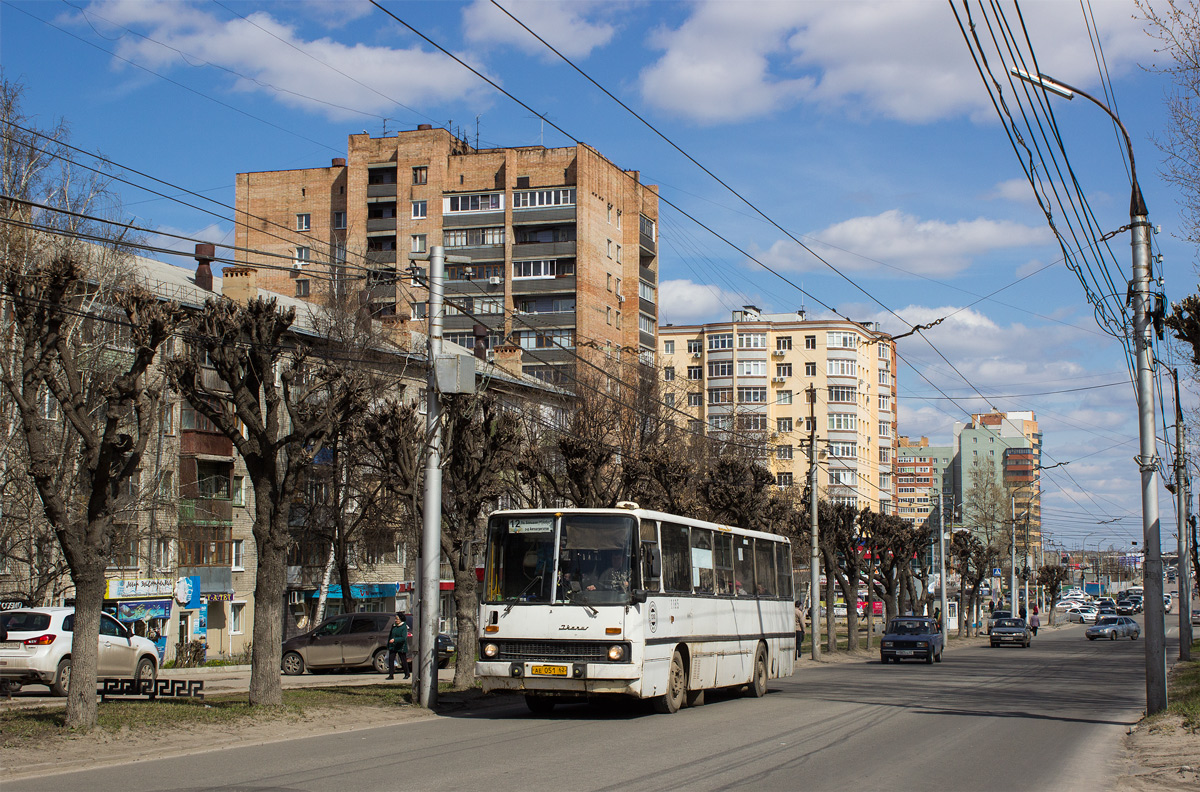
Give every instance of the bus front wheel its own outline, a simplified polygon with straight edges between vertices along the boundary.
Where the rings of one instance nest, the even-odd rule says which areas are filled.
[[[672,657],[666,693],[654,699],[654,707],[657,712],[667,714],[677,712],[683,705],[687,690],[687,675],[682,656],[679,650],[675,650]]]

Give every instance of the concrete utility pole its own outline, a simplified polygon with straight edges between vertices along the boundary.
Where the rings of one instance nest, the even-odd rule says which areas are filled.
[[[810,432],[808,453],[810,488],[810,536],[811,540],[810,571],[810,586],[811,658],[815,661],[820,661],[820,561],[818,535],[818,468],[816,462],[816,443],[817,437],[815,415],[816,389],[814,385],[810,385],[806,392],[809,396],[810,412]]]
[[[437,701],[436,644],[440,614],[441,511],[442,489],[441,455],[442,451],[441,413],[436,363],[442,351],[442,320],[443,308],[444,250],[443,246],[431,246],[429,261],[429,278],[428,325],[429,361],[426,397],[427,415],[427,444],[425,486],[423,504],[424,513],[420,563],[419,656],[418,702],[422,707],[433,708]]]
[[[1175,470],[1176,478],[1177,545],[1178,559],[1176,566],[1177,587],[1180,593],[1178,604],[1179,632],[1179,660],[1184,661],[1191,659],[1192,635],[1190,613],[1190,583],[1187,534],[1190,497],[1186,468],[1185,441],[1185,429],[1180,400],[1178,369],[1171,369],[1174,387],[1176,442]]]
[[[939,570],[941,626],[943,641],[943,649],[948,643],[948,608],[946,549],[946,537],[944,523],[943,493],[939,491],[938,498],[939,519],[938,523],[939,537]],[[962,613],[958,617],[962,619]]]
[[[1127,149],[1131,182],[1130,219],[1132,258],[1132,278],[1129,285],[1134,311],[1134,341],[1136,345],[1136,386],[1139,414],[1140,453],[1138,459],[1142,488],[1143,535],[1145,558],[1143,569],[1147,714],[1165,711],[1167,704],[1165,645],[1165,622],[1158,494],[1156,478],[1157,467],[1153,381],[1154,363],[1151,346],[1153,329],[1151,318],[1153,299],[1150,289],[1151,277],[1150,226],[1148,213],[1136,174],[1135,158],[1129,134],[1120,118],[1102,102],[1085,92],[1042,74],[1034,75],[1015,68],[1010,70],[1014,76],[1070,100],[1077,94],[1099,106],[1112,118],[1122,133]]]
[[[1017,617],[1019,613],[1019,601],[1017,584],[1016,553],[1016,533],[1015,496],[1010,496],[1012,529],[1011,532],[1011,556],[1010,579],[1010,592],[1011,600],[1010,613],[1013,618]]]

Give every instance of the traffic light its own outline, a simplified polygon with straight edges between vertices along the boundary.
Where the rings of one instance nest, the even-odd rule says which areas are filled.
[[[1065,565],[1069,564],[1070,560],[1069,556],[1065,555],[1064,554],[1061,558],[1061,563]]]

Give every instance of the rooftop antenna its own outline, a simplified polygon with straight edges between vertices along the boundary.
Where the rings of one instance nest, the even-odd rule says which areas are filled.
[[[539,145],[544,147],[544,133],[545,119],[544,115],[540,115],[527,116],[527,117],[540,119],[541,125],[541,129],[539,135]]]
[[[385,117],[382,120],[382,137],[387,137],[387,122],[392,119]]]
[[[475,147],[478,151],[479,146],[480,130],[480,114],[476,114],[476,142]]]

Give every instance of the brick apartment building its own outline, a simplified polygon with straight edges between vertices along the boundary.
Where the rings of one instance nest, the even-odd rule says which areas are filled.
[[[953,524],[953,480],[953,448],[948,446],[930,446],[927,436],[911,441],[909,437],[901,436],[898,440],[895,470],[897,490],[898,515],[913,525],[921,526],[927,523],[936,529],[938,523],[937,506],[940,493],[944,498],[944,520],[947,527]]]
[[[425,255],[432,245],[443,245],[448,256],[467,257],[470,264],[447,264],[445,333],[448,340],[473,348],[476,325],[489,349],[507,343],[521,348],[525,372],[553,383],[569,379],[576,349],[623,349],[652,358],[657,324],[657,251],[658,203],[656,187],[641,184],[638,172],[620,169],[589,146],[477,149],[443,129],[422,125],[418,129],[377,138],[364,134],[349,135],[347,157],[334,159],[329,167],[237,174],[238,241],[240,262],[257,267],[259,287],[308,300],[329,289],[358,295],[377,317],[395,316],[399,322],[424,319],[427,296],[422,273],[410,274],[410,255]]]
[[[882,513],[895,513],[893,467],[896,448],[896,389],[894,341],[869,326],[842,320],[806,319],[804,312],[768,315],[750,305],[733,313],[731,322],[681,326],[666,325],[659,329],[659,358],[666,404],[690,414],[689,429],[695,432],[737,431],[757,436],[772,447],[771,464],[778,486],[803,486],[808,473],[807,444],[814,425],[820,453],[818,487],[821,497]],[[806,397],[810,386],[815,387],[815,405]]]

